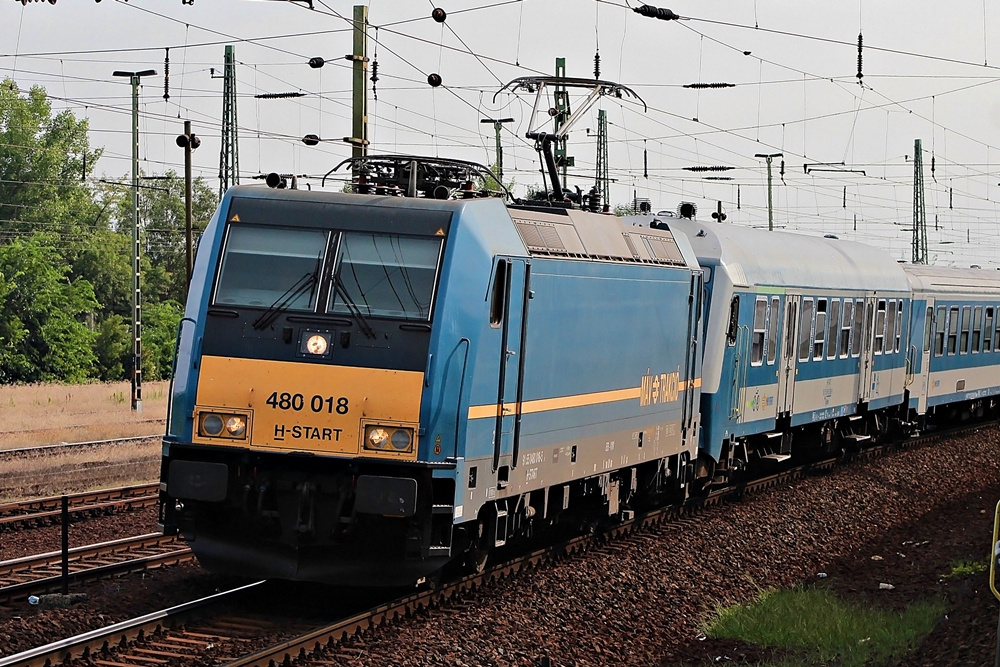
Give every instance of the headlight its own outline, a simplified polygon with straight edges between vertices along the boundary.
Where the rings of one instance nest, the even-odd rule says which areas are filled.
[[[306,352],[315,355],[324,355],[328,349],[329,345],[329,341],[325,336],[318,334],[314,334],[307,339],[304,347]]]
[[[201,423],[202,435],[217,436],[221,434],[223,429],[224,424],[221,416],[214,414],[203,415]]]
[[[369,433],[367,439],[367,445],[374,449],[384,449],[388,443],[390,437],[387,431],[382,428],[374,428]]]
[[[247,439],[248,419],[246,415],[228,413],[202,412],[198,417],[198,435],[202,437],[230,439],[238,440]]]
[[[332,334],[328,332],[307,331],[307,330],[301,333],[298,355],[305,357],[325,357],[331,353],[331,346]]]
[[[241,437],[245,433],[246,427],[246,422],[242,417],[234,416],[226,420],[226,429],[228,433],[234,437]]]
[[[408,451],[410,447],[412,440],[410,433],[408,429],[397,429],[391,434],[390,441],[393,448],[399,451]]]
[[[413,451],[414,437],[414,432],[412,428],[392,426],[385,426],[369,425],[365,429],[364,449],[371,451],[379,451],[397,453],[404,453]]]

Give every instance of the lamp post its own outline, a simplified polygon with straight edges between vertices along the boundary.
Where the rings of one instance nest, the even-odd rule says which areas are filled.
[[[114,71],[112,76],[129,78],[132,90],[132,162],[133,218],[132,233],[133,239],[133,287],[132,310],[133,345],[131,383],[132,388],[131,403],[132,410],[141,413],[142,409],[141,392],[141,313],[140,268],[139,199],[139,139],[138,116],[139,112],[138,93],[141,77],[157,75],[154,70],[144,70],[142,71]]]
[[[515,122],[513,118],[502,118],[498,119],[488,118],[483,118],[480,122],[484,124],[491,123],[494,125],[496,140],[497,170],[497,179],[498,183],[503,184],[503,158],[501,140],[501,134],[502,124]]]
[[[763,154],[759,153],[754,156],[756,157],[765,159],[767,166],[768,188],[768,227],[769,231],[773,231],[773,215],[772,192],[772,160],[776,157],[783,157],[782,153]]]
[[[177,145],[185,149],[185,218],[186,240],[186,284],[190,288],[193,266],[193,225],[192,202],[193,197],[192,188],[192,151],[200,146],[201,140],[191,130],[191,124],[190,120],[184,120],[184,133],[178,136],[176,140]]]

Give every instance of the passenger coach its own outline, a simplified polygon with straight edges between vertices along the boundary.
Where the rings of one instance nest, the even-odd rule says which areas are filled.
[[[648,224],[665,227],[689,239],[705,274],[707,310],[702,392],[702,454],[698,477],[721,482],[750,463],[761,460],[783,461],[791,457],[796,434],[815,436],[831,450],[887,432],[903,401],[906,382],[906,347],[910,292],[906,275],[897,263],[876,248],[832,238],[820,238],[665,216]]]

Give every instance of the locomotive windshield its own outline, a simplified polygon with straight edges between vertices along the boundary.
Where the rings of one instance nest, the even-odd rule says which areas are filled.
[[[349,314],[356,309],[364,316],[400,318],[424,321],[429,319],[435,284],[436,269],[441,251],[442,241],[436,238],[422,238],[360,233],[344,233],[341,241],[334,276],[340,289],[330,291],[328,312]]]
[[[217,304],[250,306],[266,308],[277,302],[287,298],[284,310],[311,311],[315,309],[317,294],[317,278],[327,244],[327,233],[317,230],[295,230],[256,226],[234,226],[230,227],[225,253],[223,257],[215,300]],[[289,291],[295,285],[301,285],[302,289]]]
[[[266,309],[268,313],[290,311],[429,321],[436,282],[437,269],[443,245],[442,238],[416,237],[358,232],[334,232],[318,229],[295,229],[250,225],[231,225],[222,257],[214,303],[218,305],[239,306]]]

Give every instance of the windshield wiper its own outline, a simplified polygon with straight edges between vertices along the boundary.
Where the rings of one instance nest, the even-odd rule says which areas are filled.
[[[281,295],[251,324],[255,330],[262,330],[268,327],[302,295],[313,288],[317,281],[316,271],[305,274]]]
[[[334,289],[336,294],[340,295],[351,314],[355,317],[362,332],[369,338],[377,338],[377,335],[365,316],[362,313],[360,309],[348,293],[346,287],[339,275],[334,275]]]

